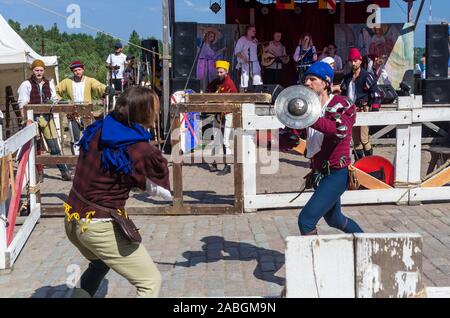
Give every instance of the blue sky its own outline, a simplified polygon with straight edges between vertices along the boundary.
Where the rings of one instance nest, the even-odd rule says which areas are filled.
[[[42,6],[67,16],[66,9],[71,4],[76,4],[80,6],[82,23],[95,27],[121,38],[127,39],[133,28],[143,37],[151,36],[162,38],[162,6],[160,0],[132,0],[128,1],[106,0],[29,0]],[[0,13],[7,19],[13,19],[20,22],[24,26],[30,24],[40,24],[48,28],[55,22],[61,30],[70,33],[84,33],[95,34],[95,31],[83,27],[79,29],[71,29],[67,28],[65,19],[52,14],[27,3],[23,0],[0,0]],[[212,13],[209,9],[210,0],[176,0],[176,21],[193,21],[205,23],[224,23],[224,9],[217,14]],[[415,46],[424,46],[425,32],[425,25],[428,21],[429,13],[429,3],[432,1],[433,22],[439,22],[443,20],[450,21],[450,1],[446,0],[426,0],[416,34]],[[402,0],[391,0],[391,8],[381,10],[381,22],[406,22],[406,3]],[[415,4],[415,13],[417,12],[419,0]]]

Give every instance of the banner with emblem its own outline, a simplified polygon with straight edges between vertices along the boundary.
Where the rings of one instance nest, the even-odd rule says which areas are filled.
[[[318,1],[319,7],[319,9],[325,9],[332,10],[336,10],[336,0],[320,0]]]

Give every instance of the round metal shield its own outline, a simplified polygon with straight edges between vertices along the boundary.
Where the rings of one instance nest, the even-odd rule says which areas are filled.
[[[291,86],[283,90],[278,96],[275,102],[275,110],[278,120],[287,127],[295,129],[302,129],[312,125],[319,119],[321,112],[321,104],[318,95],[312,90],[302,85],[294,85],[296,86]]]

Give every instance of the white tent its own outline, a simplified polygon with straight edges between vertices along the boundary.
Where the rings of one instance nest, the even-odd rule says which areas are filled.
[[[9,25],[0,13],[0,105],[2,105],[1,109],[4,109],[5,97],[5,86],[11,86],[15,95],[20,84],[23,81],[31,76],[31,71],[28,66],[36,59],[42,59],[47,66],[45,75],[47,79],[52,79],[58,83],[58,65],[57,56],[42,56],[35,52]]]

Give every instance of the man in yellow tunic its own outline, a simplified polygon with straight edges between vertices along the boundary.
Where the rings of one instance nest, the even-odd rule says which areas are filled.
[[[79,61],[75,61],[70,64],[70,68],[73,74],[73,77],[62,80],[56,87],[56,91],[58,99],[61,99],[63,95],[67,95],[68,99],[75,103],[81,103],[88,104],[92,103],[92,97],[95,93],[100,96],[104,94],[107,86],[92,78],[88,77],[84,75],[84,65]],[[80,140],[81,123],[80,119],[73,115],[68,115],[69,123],[69,127],[71,138],[72,151],[73,155],[78,154],[78,148],[74,144]]]

